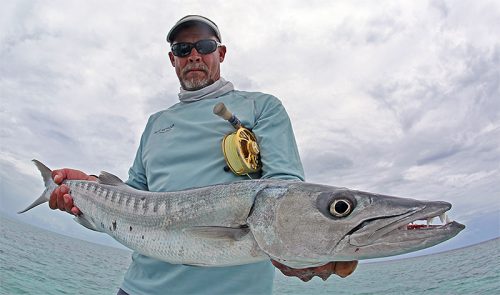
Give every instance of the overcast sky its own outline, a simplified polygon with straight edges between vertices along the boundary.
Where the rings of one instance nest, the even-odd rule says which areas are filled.
[[[202,14],[217,22],[228,50],[221,75],[232,82],[238,90],[269,92],[281,99],[291,117],[308,181],[398,196],[432,200],[446,200],[454,205],[449,217],[467,225],[467,229],[454,239],[436,247],[432,251],[451,249],[500,236],[500,26],[500,3],[495,1],[194,1],[3,1],[0,13],[0,211],[5,215],[61,233],[93,241],[115,243],[103,235],[82,228],[71,220],[71,216],[42,206],[20,216],[14,214],[37,198],[44,189],[42,179],[30,160],[36,158],[52,168],[74,167],[95,175],[104,169],[125,179],[148,116],[177,102],[178,80],[168,58],[167,32],[178,19],[187,14]]]

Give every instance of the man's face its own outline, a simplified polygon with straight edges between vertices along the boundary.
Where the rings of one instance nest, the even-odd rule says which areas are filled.
[[[188,56],[182,57],[174,56],[172,52],[169,52],[169,56],[172,66],[174,66],[181,85],[183,89],[192,91],[200,89],[212,84],[220,78],[220,63],[223,62],[225,56],[226,50],[225,46],[219,46],[213,53],[205,54],[200,54],[194,47]],[[179,31],[175,37],[173,44],[183,42],[195,43],[200,40],[210,39],[217,40],[217,39],[210,30],[210,29],[202,25],[197,25],[193,26],[187,27]]]

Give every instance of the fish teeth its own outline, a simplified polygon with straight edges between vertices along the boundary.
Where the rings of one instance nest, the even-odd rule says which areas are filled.
[[[432,221],[433,223],[434,217],[430,217],[428,218],[427,219],[427,226],[431,225]]]
[[[447,214],[446,213],[442,213],[439,217],[439,218],[442,223],[445,222],[446,218],[447,218]]]
[[[447,214],[445,220],[446,220],[446,224],[453,222],[452,221],[448,216]]]

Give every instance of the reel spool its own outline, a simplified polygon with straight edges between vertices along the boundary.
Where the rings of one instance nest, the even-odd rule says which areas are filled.
[[[258,172],[261,168],[259,160],[259,148],[253,133],[244,127],[240,127],[237,131],[225,136],[222,142],[222,148],[225,159],[228,166],[232,172],[238,175],[246,175],[250,173]]]
[[[238,118],[228,111],[223,103],[218,103],[214,108],[214,113],[229,121],[237,130],[236,131],[225,136],[222,141],[222,149],[228,168],[234,173],[239,176],[246,175],[260,171],[261,165],[259,156],[260,152],[255,135],[248,129],[242,125]]]

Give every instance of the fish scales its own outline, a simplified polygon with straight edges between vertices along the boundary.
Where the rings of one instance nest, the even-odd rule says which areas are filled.
[[[116,176],[103,171],[97,182],[70,180],[63,181],[68,185],[76,207],[83,213],[74,219],[87,228],[108,234],[122,244],[144,255],[171,263],[205,266],[225,266],[246,264],[271,259],[294,268],[301,268],[323,265],[331,261],[345,261],[390,256],[423,249],[442,242],[458,234],[465,226],[455,221],[449,221],[446,212],[452,207],[449,203],[437,201],[423,201],[387,196],[330,186],[294,181],[272,180],[249,180],[172,192],[149,192],[136,190],[126,185]],[[21,213],[46,202],[57,185],[51,180],[51,170],[41,163],[34,160],[44,179],[46,188],[43,194]],[[429,224],[437,216],[446,221],[442,224]],[[412,224],[419,220],[427,220],[427,226]]]
[[[203,265],[221,264],[225,259],[229,265],[235,259],[229,255],[234,252],[234,257],[244,257],[243,252],[253,254],[244,261],[254,262],[263,260],[267,257],[264,253],[259,252],[251,235],[237,242],[229,239],[211,239],[205,240],[195,235],[183,233],[182,229],[201,226],[238,227],[246,224],[246,219],[253,204],[256,190],[252,189],[255,183],[250,187],[245,183],[235,183],[231,186],[221,185],[211,189],[203,188],[180,192],[162,193],[142,193],[131,195],[127,187],[117,188],[111,188],[101,184],[89,185],[84,185],[85,189],[80,189],[81,181],[68,181],[75,205],[84,213],[82,217],[91,216],[91,221],[95,224],[96,230],[107,233],[121,243],[145,255],[177,263]],[[105,191],[113,191],[113,198],[107,200],[100,194]],[[129,199],[128,204],[136,204],[136,206],[127,206],[125,199]],[[159,210],[147,210],[156,206]],[[197,245],[194,247],[185,247],[191,244]],[[92,220],[101,220],[97,224]]]

